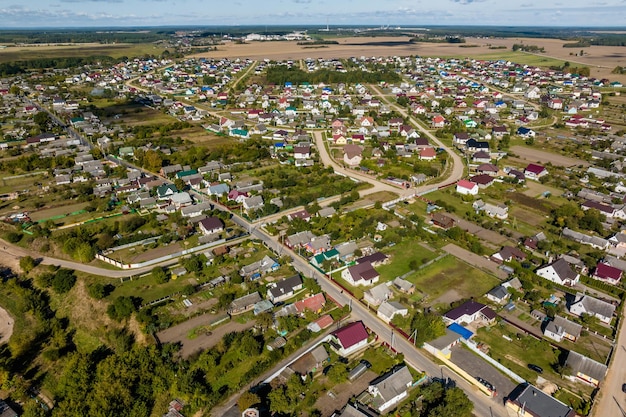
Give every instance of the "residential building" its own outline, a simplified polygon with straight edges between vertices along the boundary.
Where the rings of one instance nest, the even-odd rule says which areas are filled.
[[[408,395],[408,390],[411,386],[413,382],[412,376],[406,365],[395,368],[390,372],[385,374],[371,382],[368,388],[368,392],[373,398],[372,404],[374,409],[382,413],[386,412],[396,405]]]
[[[593,360],[574,351],[570,351],[567,358],[565,365],[570,368],[572,375],[577,378],[598,388],[600,382],[603,380],[606,375],[608,369],[606,365]]]
[[[619,285],[622,277],[623,271],[604,262],[599,262],[596,267],[594,272],[591,277],[598,280],[608,283],[612,285]]]
[[[577,293],[575,297],[569,306],[570,313],[580,316],[584,314],[592,315],[605,324],[610,324],[610,323],[615,311],[615,305],[595,298],[585,294]]]
[[[576,417],[576,412],[570,407],[553,397],[545,393],[535,386],[528,384],[522,384],[510,393],[505,404],[510,409],[518,416],[523,416],[528,415],[532,417]]]
[[[279,282],[274,284],[268,288],[267,297],[272,303],[277,303],[285,300],[293,296],[295,292],[303,288],[303,282],[300,275],[295,275]]]
[[[347,356],[366,346],[367,347],[369,335],[362,321],[358,321],[349,324],[331,333],[332,338],[331,341],[331,345],[337,352],[339,354],[343,356]]]
[[[561,342],[564,338],[569,340],[575,342],[580,335],[583,327],[581,325],[570,321],[565,318],[559,316],[555,316],[554,319],[547,323],[543,332],[545,336],[558,342]]]
[[[548,172],[546,168],[540,165],[531,163],[525,168],[524,173],[526,178],[536,180],[548,174]]]
[[[477,320],[483,320],[487,322],[492,322],[496,317],[496,313],[490,308],[484,304],[469,300],[460,306],[453,309],[444,314],[443,318],[447,325],[454,323],[460,324],[463,323],[471,323]]]
[[[217,217],[209,217],[202,220],[198,223],[199,227],[203,234],[208,235],[222,232],[224,229],[224,225],[221,219]]]
[[[543,267],[539,268],[536,272],[537,275],[550,281],[559,284],[559,285],[572,286],[576,285],[579,281],[580,275],[572,269],[565,259],[559,259]]]
[[[463,195],[477,195],[478,193],[479,188],[477,184],[468,180],[463,179],[459,181],[458,181],[456,185],[456,192],[457,192]]]
[[[365,285],[365,286],[374,284],[378,281],[380,276],[369,261],[365,262],[362,262],[343,270],[341,276],[345,280],[350,284],[356,286]]]
[[[404,317],[408,314],[408,308],[397,302],[393,301],[389,301],[385,300],[380,305],[377,311],[377,316],[387,323],[391,322],[391,321],[396,315],[400,315]]]
[[[384,301],[388,300],[393,294],[393,293],[386,284],[387,283],[382,283],[364,292],[364,301],[369,305],[378,306]]]

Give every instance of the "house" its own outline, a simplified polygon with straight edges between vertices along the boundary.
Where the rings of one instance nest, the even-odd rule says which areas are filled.
[[[463,179],[459,181],[458,181],[456,185],[456,192],[463,195],[477,195],[478,193],[479,188],[477,184],[472,182],[468,180]]]
[[[516,132],[517,135],[523,138],[528,138],[535,137],[536,135],[535,131],[532,130],[532,129],[524,127],[519,127]]]
[[[232,301],[228,309],[228,313],[232,315],[244,313],[253,309],[255,304],[263,300],[258,292],[255,292],[239,298]]]
[[[229,193],[230,190],[227,184],[221,183],[220,183],[208,186],[206,192],[210,195],[214,195],[219,197]]]
[[[331,346],[336,350],[339,355],[347,356],[366,346],[367,347],[369,335],[362,321],[358,321],[349,324],[331,333]]]
[[[411,386],[413,382],[412,376],[406,365],[402,365],[393,369],[392,371],[383,375],[371,382],[368,388],[368,393],[373,397],[372,404],[373,408],[383,414],[404,399],[408,394],[408,390]]]
[[[470,177],[470,182],[477,184],[480,189],[483,189],[488,187],[494,182],[494,178],[491,176],[487,174],[481,174]]]
[[[431,147],[427,148],[425,148],[420,150],[419,157],[420,160],[431,161],[435,159],[437,155],[435,149]]]
[[[209,217],[204,219],[199,222],[199,227],[203,234],[208,235],[216,233],[221,233],[224,229],[224,225],[222,220],[217,217]]]
[[[292,370],[297,374],[305,377],[310,374],[312,374],[323,368],[324,364],[328,362],[329,358],[328,352],[326,350],[323,345],[319,345],[309,352],[301,356],[295,361],[288,366]]]
[[[18,415],[4,400],[0,400],[0,417],[18,417]]]
[[[507,408],[511,409],[516,416],[543,417],[576,417],[577,415],[573,409],[555,398],[545,393],[538,388],[530,384],[521,384],[508,395],[505,404]]]
[[[170,198],[171,203],[178,209],[188,206],[192,204],[193,204],[193,200],[190,194],[186,192],[182,192],[172,195]]]
[[[460,343],[461,335],[455,332],[449,328],[446,328],[444,335],[436,339],[426,342],[423,346],[425,350],[437,357],[442,357],[450,359],[451,355],[450,349],[454,346]]]
[[[435,128],[443,128],[445,125],[445,119],[444,117],[440,115],[437,115],[432,118],[432,127]]]
[[[343,159],[346,164],[350,166],[357,166],[361,164],[362,158],[362,147],[358,145],[352,144],[346,144],[343,149],[344,154]]]
[[[205,202],[203,203],[197,204],[181,208],[181,215],[184,217],[190,217],[188,218],[200,216],[205,211],[209,211],[213,209],[213,205],[209,202]]]
[[[578,292],[568,308],[570,313],[580,316],[583,314],[591,315],[597,318],[603,323],[610,324],[610,323],[615,311],[615,306],[612,304]]]
[[[321,312],[325,304],[325,298],[323,293],[319,293],[312,296],[306,298],[302,300],[296,301],[294,304],[297,312],[301,314],[306,311],[310,311],[316,313]]]
[[[612,285],[618,285],[621,280],[623,271],[604,262],[599,262],[596,267],[594,272],[591,277],[598,280],[608,283]]]
[[[288,236],[285,240],[285,245],[292,249],[300,247],[306,247],[315,236],[312,232],[308,231],[302,231]]]
[[[248,265],[242,267],[239,273],[243,277],[250,277],[252,280],[260,278],[260,276],[266,273],[277,270],[281,266],[278,262],[266,255],[260,260],[252,263]]]
[[[157,199],[160,200],[169,200],[171,196],[172,196],[178,192],[177,187],[173,184],[164,184],[158,187],[157,188]]]
[[[530,179],[537,180],[542,177],[548,174],[548,172],[546,168],[540,165],[531,163],[526,167],[524,171],[525,177],[529,178]]]
[[[561,258],[543,267],[539,268],[536,272],[537,275],[548,280],[561,285],[572,286],[576,285],[579,281],[580,275],[571,268],[567,261]]]
[[[330,417],[378,417],[378,413],[370,409],[366,406],[357,402],[353,405],[348,403],[340,414],[334,414]]]
[[[295,219],[300,219],[308,222],[311,218],[311,216],[306,209],[303,209],[292,213],[287,216],[290,221],[292,221]]]
[[[406,294],[413,294],[415,291],[415,285],[412,283],[399,277],[397,277],[392,283],[397,290]]]
[[[484,163],[479,165],[476,169],[477,174],[488,175],[494,177],[498,175],[499,170],[497,166],[493,164],[489,163]],[[486,157],[489,158],[489,154],[485,152],[479,152],[474,155],[474,158],[476,158],[476,155],[480,153],[484,153],[488,156]]]
[[[322,316],[316,320],[307,325],[307,329],[311,331],[312,332],[316,333],[331,326],[334,322],[331,316],[327,314]]]
[[[363,285],[367,286],[378,282],[380,276],[369,261],[359,263],[348,268],[343,270],[341,276],[345,280],[350,284],[355,286],[359,285]]]
[[[396,315],[400,315],[404,317],[408,314],[408,308],[397,302],[391,301],[383,301],[380,305],[377,311],[377,316],[382,320],[387,323],[391,322],[391,321]]]
[[[570,321],[565,318],[559,316],[555,316],[554,319],[547,323],[543,332],[545,336],[560,343],[564,338],[574,342],[575,342],[580,335],[583,327],[581,325]]]
[[[493,261],[500,264],[504,262],[518,261],[520,262],[526,259],[527,255],[519,249],[515,247],[505,246],[498,252],[492,255],[490,258]]]
[[[455,226],[455,220],[452,218],[439,212],[436,212],[431,215],[431,220],[433,224],[434,225],[441,228],[445,230],[449,229]]]
[[[287,299],[293,296],[295,292],[303,288],[303,282],[300,275],[295,275],[279,282],[268,288],[267,297],[272,303],[276,303]]]
[[[160,171],[160,175],[167,178],[168,177],[172,176],[178,172],[182,171],[183,169],[181,165],[179,164],[174,164],[176,165],[166,166],[161,168]]]
[[[246,198],[243,202],[243,208],[248,211],[255,210],[262,208],[264,205],[263,199],[261,195],[256,195]]]
[[[382,283],[364,292],[364,298],[365,302],[369,305],[378,306],[384,301],[388,300],[393,294],[393,293],[386,284],[387,283]]]
[[[487,293],[487,298],[492,301],[499,304],[504,304],[510,296],[510,294],[505,286],[499,285],[494,288]]]
[[[603,380],[606,375],[608,369],[606,365],[595,361],[574,351],[570,351],[567,358],[565,365],[570,368],[573,376],[582,380],[598,388],[600,382]]]
[[[444,314],[443,318],[447,325],[454,323],[460,324],[463,323],[471,323],[477,320],[483,320],[487,322],[492,322],[496,317],[496,313],[486,305],[470,300],[460,306],[453,309]]]

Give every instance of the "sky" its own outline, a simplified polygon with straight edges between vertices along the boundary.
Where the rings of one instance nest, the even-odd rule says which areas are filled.
[[[0,28],[79,27],[207,25],[320,25],[333,27],[351,25],[389,25],[393,26],[450,25],[541,26],[626,26],[626,0],[521,0],[517,1],[501,0],[225,0],[9,0],[0,0]]]

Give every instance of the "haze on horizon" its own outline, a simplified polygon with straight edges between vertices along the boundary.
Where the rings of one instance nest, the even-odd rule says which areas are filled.
[[[15,0],[4,0],[0,6],[0,27],[6,29],[17,28],[68,27],[119,27],[195,25],[203,26],[260,25],[318,25],[322,26],[371,25],[442,25],[545,26],[604,27],[625,25],[626,0],[607,0],[596,2],[585,0],[552,1],[526,0],[517,3],[498,0],[342,0],[338,1],[322,0],[236,0],[224,3],[213,0],[32,0],[21,3]]]

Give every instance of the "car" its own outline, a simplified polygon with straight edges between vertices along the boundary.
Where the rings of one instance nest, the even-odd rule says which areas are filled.
[[[626,383],[622,384],[622,390],[625,394],[626,392]]]
[[[540,374],[543,373],[543,369],[539,366],[534,364],[528,364],[527,367],[532,370]]]
[[[488,381],[480,377],[475,377],[476,380],[487,388],[492,391],[495,391],[495,387]]]
[[[362,364],[368,369],[372,367],[370,366],[372,366],[370,362],[364,359],[361,359],[360,362],[360,364]]]

